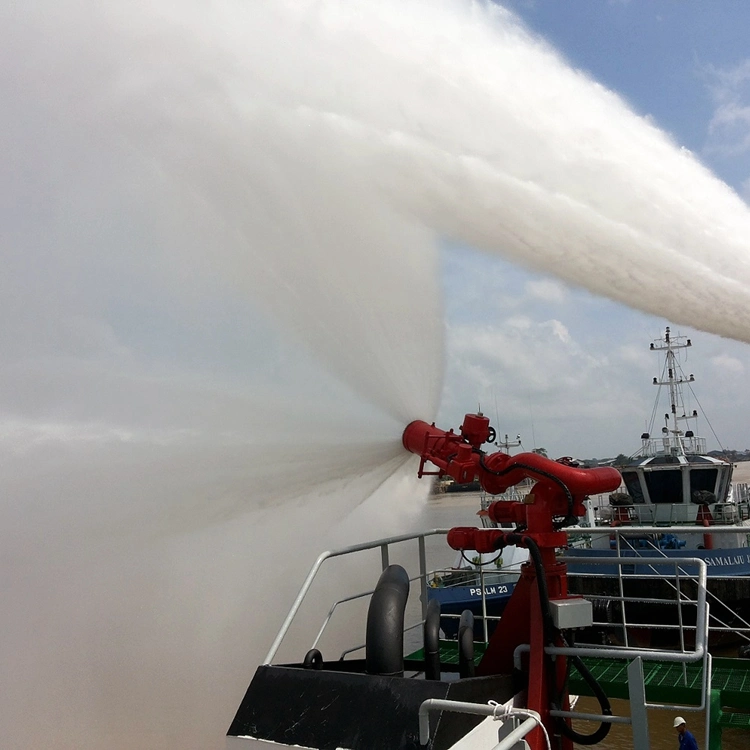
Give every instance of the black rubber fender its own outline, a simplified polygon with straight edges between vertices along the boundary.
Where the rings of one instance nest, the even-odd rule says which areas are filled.
[[[318,670],[322,669],[323,663],[323,658],[321,652],[317,649],[313,648],[308,651],[305,656],[303,662],[303,667],[306,669],[313,669]]]
[[[366,672],[386,676],[403,676],[404,665],[403,644],[404,616],[410,584],[408,575],[404,568],[398,565],[391,565],[384,570],[379,579],[369,604],[366,631]]]
[[[459,666],[459,674],[460,678],[474,677],[475,673],[474,652],[474,615],[469,609],[463,611],[460,618],[458,634]]]
[[[439,648],[440,632],[440,622],[441,606],[439,601],[435,599],[431,599],[428,603],[425,619],[423,626],[424,644],[425,678],[429,680],[439,680],[441,676],[441,669]]]

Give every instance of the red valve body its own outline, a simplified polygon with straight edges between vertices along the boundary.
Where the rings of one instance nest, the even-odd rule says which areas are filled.
[[[616,490],[622,479],[618,471],[609,467],[585,469],[554,461],[536,453],[524,453],[513,456],[500,452],[484,456],[479,449],[482,436],[486,438],[489,428],[489,420],[481,415],[466,414],[460,434],[441,429],[422,421],[414,421],[407,426],[402,437],[404,448],[422,458],[419,476],[431,473],[447,474],[461,484],[470,482],[477,478],[484,489],[491,494],[499,494],[528,477],[546,483],[565,484],[573,496],[583,496]],[[424,465],[427,461],[438,467],[438,472],[424,472]]]

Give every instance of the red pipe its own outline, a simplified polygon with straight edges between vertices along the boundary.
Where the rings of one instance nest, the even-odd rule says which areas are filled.
[[[523,453],[512,456],[499,452],[485,457],[480,472],[480,480],[487,491],[493,494],[497,494],[527,478],[544,482],[555,481],[548,478],[551,475],[563,482],[573,495],[589,495],[612,491],[621,485],[621,474],[611,467],[581,468],[558,462],[535,453]],[[493,472],[503,471],[503,477],[497,477]]]
[[[440,473],[450,475],[459,483],[471,482],[478,477],[483,488],[491,494],[498,494],[528,477],[543,482],[554,482],[550,475],[562,481],[569,489],[572,494],[582,496],[612,491],[619,487],[621,480],[619,472],[611,467],[584,469],[557,462],[536,453],[524,453],[513,456],[500,452],[484,456],[479,451],[483,423],[488,430],[489,421],[481,415],[466,415],[460,435],[417,420],[407,425],[402,437],[404,448],[421,457],[420,476],[428,472],[423,472],[424,464],[428,461],[436,466]],[[502,476],[496,475],[502,471]]]
[[[409,451],[421,457],[419,476],[432,473],[446,474],[454,478],[460,485],[475,480],[479,464],[479,455],[472,444],[461,435],[455,433],[451,430],[447,432],[421,421],[417,420],[409,424],[404,431],[402,438],[403,446]],[[429,461],[438,468],[440,472],[424,472],[424,464]]]

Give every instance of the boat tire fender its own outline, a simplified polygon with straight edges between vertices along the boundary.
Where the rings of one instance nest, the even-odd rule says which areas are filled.
[[[305,656],[303,662],[303,667],[306,669],[311,669],[318,670],[322,669],[323,663],[323,658],[321,652],[317,649],[313,648],[308,651]]]
[[[389,676],[403,676],[404,666],[403,643],[404,616],[410,585],[408,574],[401,565],[390,565],[382,572],[371,598],[368,610],[366,630],[366,671],[370,674]]]
[[[474,652],[474,616],[470,609],[462,612],[459,625],[458,634],[459,668],[459,674],[460,678],[474,677],[475,673]]]
[[[439,647],[440,631],[440,619],[441,607],[440,602],[436,599],[431,599],[428,603],[423,629],[424,641],[425,678],[428,680],[439,680],[441,676],[441,671]]]

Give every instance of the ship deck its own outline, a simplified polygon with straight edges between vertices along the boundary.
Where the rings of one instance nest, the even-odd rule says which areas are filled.
[[[750,730],[750,659],[716,657],[711,659],[711,720],[717,729],[728,728]],[[644,681],[647,701],[655,703],[700,705],[703,668],[700,663],[686,665],[674,663],[648,661],[643,663]],[[628,700],[627,661],[605,658],[583,658],[584,663],[609,698]],[[569,685],[570,692],[578,695],[593,696],[592,690],[576,669],[572,666]],[[444,640],[440,642],[440,658],[442,664],[453,665],[458,663],[457,642]],[[475,643],[475,662],[479,662],[484,654],[485,643]],[[424,660],[424,653],[420,650],[411,655],[409,659]]]

